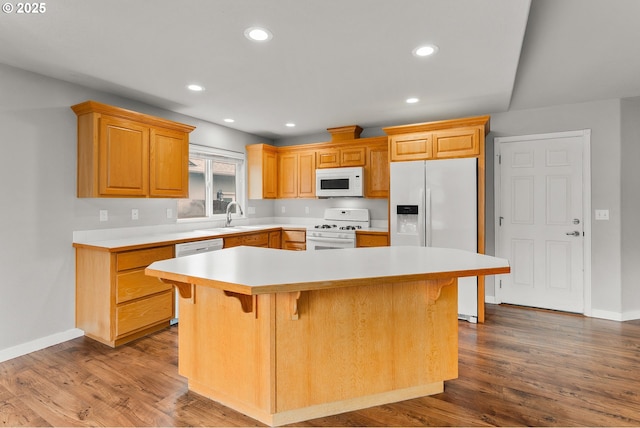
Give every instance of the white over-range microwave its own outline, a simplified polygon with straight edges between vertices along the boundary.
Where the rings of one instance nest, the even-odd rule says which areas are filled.
[[[363,167],[345,167],[343,168],[328,168],[316,170],[316,196],[320,198],[337,197],[364,197],[363,188],[364,183],[363,176]]]

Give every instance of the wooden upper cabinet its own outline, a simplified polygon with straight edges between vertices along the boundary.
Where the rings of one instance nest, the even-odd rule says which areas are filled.
[[[91,101],[88,101],[71,107],[78,117],[78,132],[77,197],[173,197],[180,198],[188,196],[188,135],[195,127]]]
[[[295,153],[278,153],[278,198],[296,198],[298,195],[298,155]]]
[[[366,148],[365,185],[365,197],[370,198],[389,198],[389,192],[390,181],[389,170],[389,165],[388,144],[385,137],[384,142],[377,144],[372,144]]]
[[[316,155],[315,151],[299,152],[298,159],[298,169],[297,173],[298,189],[298,198],[315,198],[315,169]]]
[[[340,149],[340,167],[349,167],[364,166],[366,161],[366,149],[363,145],[362,147],[356,147],[352,148]]]
[[[316,164],[317,168],[331,168],[340,167],[340,153],[338,149],[330,148],[332,149],[321,149],[317,150],[316,155]]]
[[[481,131],[480,127],[471,127],[469,128],[464,128],[440,131],[433,132],[432,136],[433,158],[439,158],[473,157],[479,155],[480,149],[480,135]]]
[[[103,115],[99,119],[99,136],[97,140],[98,148],[98,183],[100,196],[147,196],[149,187],[148,173],[149,169],[149,128],[131,121]]]
[[[149,194],[153,197],[165,197],[188,198],[188,179],[189,174],[188,167],[189,158],[188,135],[184,133],[157,128],[151,130],[150,141],[150,160],[149,164],[150,172],[150,185]]]
[[[391,161],[402,161],[470,157],[477,157],[483,154],[484,139],[489,130],[489,116],[479,116],[466,118],[382,128],[389,137]]]
[[[338,148],[323,148],[316,151],[316,168],[323,168],[348,167],[364,166],[366,159],[366,150],[365,146],[358,146],[360,147]]]
[[[246,146],[247,154],[248,184],[248,195],[249,199],[275,199],[278,195],[278,166],[277,149],[272,146],[264,144],[255,144]]]
[[[432,158],[432,135],[429,133],[412,133],[414,134],[400,135],[395,135],[390,137],[391,153],[391,161],[404,161],[428,159]]]

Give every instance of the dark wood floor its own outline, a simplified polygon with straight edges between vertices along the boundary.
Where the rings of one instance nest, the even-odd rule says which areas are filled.
[[[640,321],[621,323],[558,313],[505,306],[488,305],[487,322],[483,326],[460,322],[460,378],[445,383],[445,393],[296,424],[301,426],[640,426]],[[188,391],[185,379],[177,374],[177,328],[173,327],[114,350],[87,338],[80,338],[0,364],[0,426],[262,426],[259,422]]]

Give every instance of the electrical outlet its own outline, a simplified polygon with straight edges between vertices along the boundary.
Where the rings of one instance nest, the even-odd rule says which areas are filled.
[[[286,210],[285,206],[282,206],[281,209],[281,213],[285,213],[286,211]]]
[[[166,211],[166,218],[169,219],[173,218],[173,210],[171,208],[167,208]]]
[[[310,212],[310,210],[308,206],[305,206],[304,210],[305,212],[305,214],[309,214]]]
[[[256,214],[256,208],[252,206],[250,206],[247,208],[247,212],[249,215]]]
[[[138,220],[139,218],[139,213],[138,209],[135,209],[135,208],[131,210],[131,216],[132,220]]]
[[[100,210],[99,213],[99,219],[101,222],[105,222],[108,221],[108,211],[106,210]]]

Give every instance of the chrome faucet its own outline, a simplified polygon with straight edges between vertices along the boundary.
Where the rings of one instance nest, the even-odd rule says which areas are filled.
[[[226,222],[225,227],[226,227],[230,226],[231,222],[231,213],[230,209],[233,205],[237,206],[238,210],[240,211],[240,215],[243,215],[243,211],[241,207],[238,202],[234,201],[232,201],[227,205],[226,212]]]

